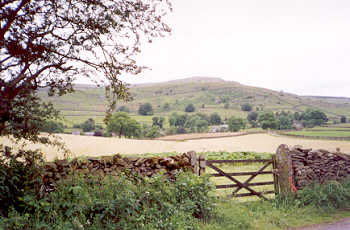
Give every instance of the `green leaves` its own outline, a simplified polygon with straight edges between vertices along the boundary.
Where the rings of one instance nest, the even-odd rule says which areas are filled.
[[[25,204],[30,208],[31,212],[22,212],[10,211],[9,218],[0,218],[0,228],[11,229],[37,229],[41,227],[46,230],[53,229],[84,229],[91,230],[104,229],[108,230],[123,229],[168,229],[172,230],[199,229],[198,222],[194,217],[206,219],[214,212],[214,198],[208,194],[213,188],[207,177],[201,177],[188,173],[177,174],[176,182],[171,182],[162,175],[158,175],[151,178],[144,178],[130,179],[124,175],[117,177],[111,177],[103,179],[92,177],[86,178],[77,176],[60,183],[55,191],[49,194],[45,199],[39,200],[31,194],[25,195]],[[22,226],[16,226],[19,219]]]

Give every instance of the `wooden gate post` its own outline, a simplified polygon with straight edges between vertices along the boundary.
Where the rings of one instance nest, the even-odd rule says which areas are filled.
[[[203,175],[205,173],[206,169],[206,160],[204,155],[200,155],[199,158],[199,176]]]

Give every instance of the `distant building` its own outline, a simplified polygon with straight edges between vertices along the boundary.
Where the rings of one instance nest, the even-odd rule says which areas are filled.
[[[222,124],[224,125],[213,126],[211,130],[211,132],[215,133],[218,132],[224,132],[228,130],[229,126],[226,124]]]
[[[299,121],[295,121],[293,122],[293,126],[296,130],[300,130],[304,128],[303,124],[301,124],[303,123]]]
[[[94,136],[94,133],[96,132],[84,132],[84,135],[87,136]]]

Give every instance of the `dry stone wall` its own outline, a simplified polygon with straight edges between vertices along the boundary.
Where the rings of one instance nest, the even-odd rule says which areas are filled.
[[[291,148],[286,145],[280,145],[276,154],[279,183],[281,192],[284,194],[298,190],[315,182],[319,183],[323,183],[330,180],[336,180],[338,181],[346,178],[350,178],[350,155],[347,155],[340,152],[339,149],[335,152],[331,152],[327,150],[320,149],[316,150],[302,148],[302,146],[295,146]]]
[[[319,150],[305,149],[297,146],[292,149],[291,154],[292,165],[295,183],[296,188],[299,189],[311,184],[314,182],[323,183],[330,180],[340,180],[346,178],[350,176],[350,156],[343,154],[339,152],[331,152],[326,150],[320,149]]]
[[[134,157],[121,157],[120,155],[108,156],[97,158],[89,158],[86,160],[73,159],[70,163],[66,160],[57,160],[53,162],[47,162],[43,167],[43,180],[45,187],[45,191],[49,192],[55,189],[56,182],[67,177],[69,175],[76,173],[81,173],[87,175],[105,176],[108,175],[116,176],[123,172],[127,172],[134,175],[145,176],[152,176],[158,173],[162,170],[170,179],[174,179],[177,172],[191,170],[195,170],[191,163],[191,159],[196,156],[194,152],[189,152],[181,155],[165,157],[152,157],[148,158]]]

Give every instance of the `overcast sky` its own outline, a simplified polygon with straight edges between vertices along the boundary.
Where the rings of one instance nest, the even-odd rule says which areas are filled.
[[[197,76],[218,77],[227,80],[235,81],[248,85],[261,87],[304,95],[350,96],[350,0],[173,0],[173,6],[174,10],[168,18],[169,23],[172,28],[172,34],[168,37],[160,39],[144,46],[138,60],[141,64],[149,66],[153,69],[135,77],[125,78],[128,83],[158,82]]]

